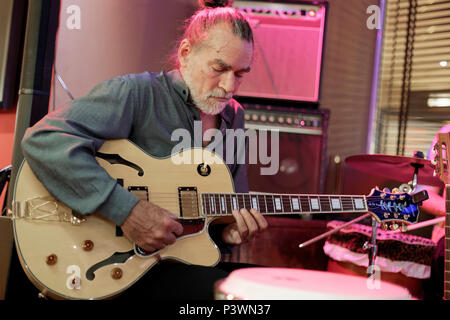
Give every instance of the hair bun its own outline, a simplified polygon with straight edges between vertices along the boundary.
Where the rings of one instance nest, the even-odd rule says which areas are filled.
[[[211,8],[226,7],[231,6],[233,0],[199,0],[199,3],[201,7],[207,8]]]

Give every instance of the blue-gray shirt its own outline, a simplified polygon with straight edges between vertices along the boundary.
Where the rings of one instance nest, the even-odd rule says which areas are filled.
[[[22,144],[23,154],[37,177],[54,197],[78,212],[85,214],[97,212],[118,225],[122,224],[138,201],[137,197],[124,189],[99,166],[94,156],[105,140],[126,138],[133,142],[150,154],[157,157],[167,157],[178,142],[170,140],[174,129],[185,128],[194,138],[194,121],[201,121],[198,109],[191,103],[189,91],[178,70],[168,72],[132,74],[117,77],[103,82],[95,87],[85,96],[55,110],[47,115],[31,128],[26,131]],[[225,138],[227,129],[244,129],[244,110],[235,100],[231,100],[225,109],[220,114],[220,131]],[[248,192],[246,166],[237,162],[239,147],[233,154],[234,163],[228,165],[234,181],[235,192]]]

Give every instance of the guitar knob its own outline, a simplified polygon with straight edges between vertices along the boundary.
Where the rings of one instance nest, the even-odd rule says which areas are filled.
[[[57,256],[54,254],[52,254],[46,257],[46,263],[49,265],[53,265],[57,263]]]
[[[84,241],[82,246],[83,250],[87,251],[91,251],[93,249],[94,245],[94,243],[90,240],[86,240]]]
[[[116,280],[117,280],[121,278],[122,278],[123,272],[121,268],[113,268],[111,271],[111,277]]]

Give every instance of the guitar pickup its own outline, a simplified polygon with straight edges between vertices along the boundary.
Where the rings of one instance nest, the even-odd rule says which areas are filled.
[[[185,218],[192,218],[194,219],[199,217],[199,209],[198,204],[197,187],[179,187],[178,189],[179,199],[180,217]]]
[[[129,186],[128,189],[129,192],[133,193],[136,197],[140,199],[140,200],[149,201],[148,188],[149,187],[143,186]]]

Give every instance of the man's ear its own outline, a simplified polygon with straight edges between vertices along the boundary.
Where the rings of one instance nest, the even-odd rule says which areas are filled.
[[[178,59],[181,67],[183,67],[187,64],[189,55],[192,51],[192,47],[190,41],[187,39],[183,39],[180,44],[178,48]]]

